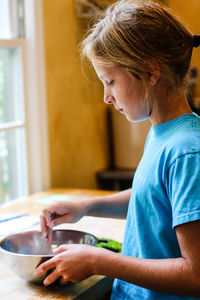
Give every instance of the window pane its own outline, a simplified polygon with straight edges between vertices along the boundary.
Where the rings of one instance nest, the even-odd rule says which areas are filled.
[[[24,37],[24,1],[22,0],[0,0],[0,39],[8,39]]]
[[[20,49],[16,48],[0,48],[0,123],[9,122],[20,121],[24,121],[24,110],[23,89],[23,81],[21,60]]]
[[[11,200],[27,195],[27,191],[28,187],[26,159],[25,136],[25,132],[24,128],[20,128],[7,131],[1,131],[0,134],[0,203],[4,203]]]

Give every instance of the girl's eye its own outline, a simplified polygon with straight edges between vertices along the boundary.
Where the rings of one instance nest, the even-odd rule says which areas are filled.
[[[113,80],[109,82],[108,85],[110,86],[114,85],[114,80]]]

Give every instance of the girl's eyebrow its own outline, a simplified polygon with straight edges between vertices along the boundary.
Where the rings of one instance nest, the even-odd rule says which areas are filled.
[[[110,73],[105,74],[107,75],[101,75],[98,77],[102,80],[106,80],[106,78],[112,76],[112,74]]]
[[[102,81],[107,81],[106,77],[101,75],[100,77],[99,75],[99,79]]]

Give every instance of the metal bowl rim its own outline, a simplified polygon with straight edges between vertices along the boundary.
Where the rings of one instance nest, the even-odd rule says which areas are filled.
[[[42,257],[47,258],[47,257],[51,258],[55,255],[51,255],[47,254],[45,255],[41,255],[35,254],[37,255],[29,254],[22,254],[6,250],[7,249],[2,248],[1,244],[5,241],[7,241],[5,240],[14,236],[21,235],[27,233],[41,233],[41,231],[37,230],[33,230],[31,231],[27,231],[21,232],[6,236],[4,238],[0,240],[0,251],[6,254],[14,255],[15,256],[32,257]],[[61,231],[76,232],[86,234],[92,236],[96,242],[97,244],[98,240],[93,234],[86,232],[78,230],[68,229],[57,229],[53,231]]]

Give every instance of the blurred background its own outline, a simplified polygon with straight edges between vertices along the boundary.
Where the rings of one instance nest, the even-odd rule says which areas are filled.
[[[130,186],[135,169],[142,155],[144,142],[150,126],[148,121],[135,124],[129,123],[123,116],[104,104],[103,99],[103,88],[91,66],[82,63],[80,59],[79,45],[94,17],[113,1],[105,0],[61,0],[57,1],[43,0],[0,0],[0,202],[4,203],[49,188],[83,188],[121,190]],[[193,34],[200,34],[200,22],[199,18],[200,0],[169,0],[164,3],[169,6],[184,23]],[[197,47],[193,54],[188,98],[195,112],[199,113],[200,101],[200,87],[198,75],[200,63],[200,51]]]

